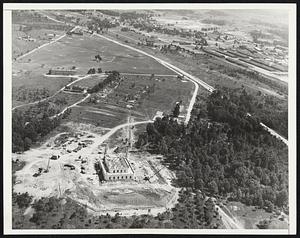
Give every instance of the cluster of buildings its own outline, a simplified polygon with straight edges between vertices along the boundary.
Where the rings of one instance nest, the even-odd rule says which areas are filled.
[[[81,93],[85,93],[87,92],[87,88],[85,87],[78,86],[74,85],[70,86],[66,86],[64,89],[64,91],[70,92]]]
[[[36,39],[31,37],[28,35],[22,37],[21,36],[17,38],[20,40],[22,40],[32,42],[36,42]]]

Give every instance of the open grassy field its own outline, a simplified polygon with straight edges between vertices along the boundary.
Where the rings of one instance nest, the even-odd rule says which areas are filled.
[[[101,75],[92,75],[89,77],[83,80],[77,82],[72,85],[73,86],[78,86],[86,88],[91,88],[97,84],[98,84],[104,80],[107,76],[108,75],[103,74]]]
[[[88,100],[78,105],[80,107],[73,108],[69,118],[78,122],[82,121],[103,127],[113,127],[119,124],[126,122],[129,114],[136,120],[148,120],[153,118],[157,111],[171,113],[175,106],[176,102],[182,101],[184,107],[182,112],[184,116],[194,88],[193,83],[186,81],[182,81],[173,76],[154,76],[154,77],[142,75],[122,75],[120,84],[108,94],[103,98],[99,98],[99,102],[92,102]],[[129,104],[133,108],[128,108]]]
[[[169,53],[163,54],[157,49],[141,45],[137,45],[138,40],[144,37],[140,34],[131,31],[123,32],[118,29],[115,29],[107,34],[109,36],[124,43],[126,41],[127,44],[143,50],[160,58],[176,66],[197,77],[214,87],[217,85],[235,88],[243,85],[250,90],[254,92],[260,91],[267,95],[272,95],[283,99],[287,94],[287,84],[280,81],[273,81],[269,79],[266,79],[258,81],[250,76],[247,76],[238,72],[239,67],[235,65],[231,64],[224,60],[208,56],[202,56],[194,57],[176,53]]]
[[[51,68],[60,67],[69,68],[73,66],[77,66],[77,73],[84,76],[90,68],[100,68],[104,71],[116,70],[120,72],[139,73],[170,74],[173,73],[152,59],[143,55],[141,55],[130,50],[112,43],[96,37],[93,37],[89,36],[67,36],[52,44],[38,50],[13,63],[13,88],[17,88],[23,86],[35,88],[41,88],[45,87],[49,89],[50,93],[59,89],[67,83],[71,78],[49,78],[44,76]],[[100,63],[95,61],[94,58],[96,54],[100,54],[103,59]]]
[[[130,114],[127,112],[121,112],[109,109],[101,109],[93,107],[85,106],[77,106],[73,108],[72,109],[71,113],[68,119],[75,122],[80,122],[90,124],[101,127],[110,128],[114,127],[120,124],[127,122],[127,116]]]
[[[266,220],[270,220],[271,224],[270,222],[269,228],[272,229],[287,229],[288,227],[288,222],[286,218],[284,220],[280,220],[279,218],[280,216],[270,213],[267,212],[262,209],[258,209],[253,206],[247,206],[239,202],[229,202],[228,206],[227,206],[229,210],[233,215],[237,217],[239,221],[243,224],[246,229],[259,229],[256,225],[260,222],[258,221]]]
[[[74,104],[84,98],[85,96],[84,94],[72,93],[65,92],[63,91],[58,92],[55,96],[50,98],[44,102],[42,103],[48,103],[45,105],[47,105],[49,116],[53,116],[58,113],[62,111],[66,108]],[[40,111],[40,105],[38,104],[28,104],[21,107],[16,110],[25,112],[30,109],[30,112],[31,116],[34,115]]]
[[[50,41],[52,39],[47,35],[51,34],[55,34],[56,36],[65,34],[64,33],[64,32],[59,30],[47,29],[34,29],[34,28],[28,31],[25,31],[21,30],[21,25],[19,24],[13,24],[12,27],[12,40],[13,50],[12,54],[13,58],[19,57],[20,56],[32,50],[37,47]],[[34,41],[25,40],[25,37],[29,37],[33,39]]]
[[[19,105],[26,103],[26,101],[23,101],[18,98],[18,91],[19,91],[21,87],[25,87],[29,89],[46,89],[49,91],[49,95],[52,95],[67,84],[68,83],[72,81],[71,77],[48,77],[41,75],[39,76],[33,77],[26,80],[24,81],[27,81],[26,85],[20,80],[13,81],[12,90],[12,101],[13,107]],[[18,73],[23,75],[23,72]],[[24,74],[27,75],[27,73]]]

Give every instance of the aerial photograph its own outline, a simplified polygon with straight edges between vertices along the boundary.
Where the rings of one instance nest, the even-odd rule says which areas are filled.
[[[36,9],[11,11],[12,99],[12,146],[11,151],[12,165],[11,208],[13,230],[39,229],[263,229],[289,229],[289,163],[288,138],[289,11],[269,9],[119,9],[115,9]]]

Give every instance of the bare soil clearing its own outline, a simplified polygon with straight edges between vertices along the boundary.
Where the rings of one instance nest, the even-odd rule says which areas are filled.
[[[42,146],[27,151],[22,154],[13,154],[13,160],[18,159],[27,163],[23,168],[15,173],[16,179],[16,184],[14,187],[14,192],[27,192],[35,198],[58,196],[67,196],[73,199],[79,203],[87,206],[92,213],[101,214],[121,212],[124,215],[143,214],[151,213],[155,214],[173,206],[177,199],[177,194],[178,190],[171,185],[171,180],[175,178],[174,174],[161,164],[161,159],[156,156],[141,152],[135,153],[130,153],[129,160],[136,173],[134,181],[122,182],[107,182],[101,183],[95,169],[95,164],[103,155],[104,148],[99,142],[107,130],[83,124],[68,123],[69,131],[60,133],[50,138]],[[153,168],[154,166],[160,169],[159,176]],[[145,176],[151,177],[150,183],[144,180]],[[56,159],[48,159],[53,156],[60,157]],[[116,153],[111,148],[108,153]],[[38,173],[40,167],[44,172]],[[84,173],[81,172],[84,166]],[[73,166],[75,169],[69,169]],[[48,168],[48,172],[44,171]],[[65,165],[71,165],[71,167]]]

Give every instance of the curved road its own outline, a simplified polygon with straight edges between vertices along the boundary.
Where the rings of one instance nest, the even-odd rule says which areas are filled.
[[[130,46],[125,44],[96,33],[94,33],[94,35],[112,42],[127,48],[145,55],[150,57],[171,70],[179,74],[183,75],[189,80],[202,86],[209,91],[212,92],[215,90],[213,87],[196,77],[188,73],[169,63],[150,54],[139,49]],[[275,131],[262,123],[260,124],[271,134],[282,141],[283,142],[288,146],[288,140],[283,137]],[[186,123],[189,121],[191,112],[191,108],[192,108],[195,102],[195,100],[191,100],[185,122]],[[196,89],[192,98],[196,97],[198,89]]]
[[[12,107],[12,111],[18,108],[25,106],[37,104],[41,102],[43,102],[47,100],[52,98],[57,95],[57,94],[65,89],[65,87],[71,86],[73,84],[82,80],[91,76],[96,75],[94,74],[88,74],[90,75],[86,75],[75,80],[66,85],[57,91],[57,92],[50,96],[34,102],[24,104],[16,106],[13,109]],[[73,76],[68,76],[71,77]],[[104,73],[103,74],[104,76]]]
[[[78,105],[79,103],[83,102],[88,98],[90,97],[90,94],[86,94],[88,95],[84,98],[65,108],[64,110],[59,113],[55,115],[50,117],[50,119],[53,119],[61,115],[67,110],[70,108],[71,108]]]

